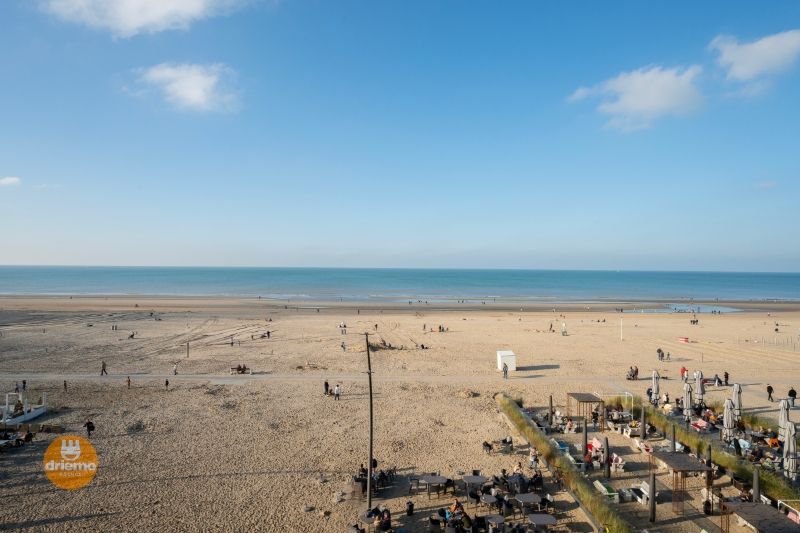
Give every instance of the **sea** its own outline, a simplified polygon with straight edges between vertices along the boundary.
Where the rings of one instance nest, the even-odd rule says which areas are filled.
[[[800,301],[800,273],[695,272],[681,271],[606,271],[584,270],[330,268],[190,267],[0,266],[0,295],[125,295],[258,297],[277,300],[306,301],[444,302],[466,300],[470,303],[511,301],[548,302],[626,302],[647,301],[674,302],[674,311],[695,301],[748,301],[757,302]]]

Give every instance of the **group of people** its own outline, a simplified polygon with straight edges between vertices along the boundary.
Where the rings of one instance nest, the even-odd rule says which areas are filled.
[[[342,387],[338,384],[331,390],[329,383],[326,379],[323,386],[324,391],[324,396],[333,396],[335,400],[339,400],[342,392]]]
[[[791,386],[787,394],[787,399],[790,407],[795,407],[797,393],[793,386]],[[766,390],[767,391],[768,401],[772,402],[775,401],[773,398],[774,389],[771,384],[768,384]]]
[[[639,378],[639,371],[638,366],[631,366],[628,371],[626,375],[626,379],[629,380],[638,380]]]
[[[669,361],[671,360],[671,356],[669,352],[665,352],[660,348],[659,347],[656,351],[658,360],[661,361]]]

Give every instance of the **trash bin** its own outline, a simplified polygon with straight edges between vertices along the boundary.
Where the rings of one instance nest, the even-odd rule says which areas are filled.
[[[409,500],[406,504],[406,512],[407,516],[412,516],[414,513],[414,503],[410,501]]]

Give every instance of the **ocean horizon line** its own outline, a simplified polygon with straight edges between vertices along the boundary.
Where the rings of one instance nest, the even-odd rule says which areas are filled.
[[[735,270],[689,269],[606,268],[545,268],[523,267],[465,267],[461,266],[451,267],[383,266],[271,266],[249,265],[123,265],[85,264],[0,264],[0,268],[87,268],[120,269],[212,269],[287,270],[360,270],[364,271],[375,270],[422,271],[508,271],[531,272],[592,272],[615,273],[666,273],[753,274],[800,275],[800,271],[768,270]]]

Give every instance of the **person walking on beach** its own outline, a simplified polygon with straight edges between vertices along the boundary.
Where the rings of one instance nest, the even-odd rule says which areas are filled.
[[[724,385],[727,386],[729,385],[729,373],[726,371],[725,370],[723,375],[724,381]]]
[[[23,379],[22,382],[22,391],[25,392],[27,388],[27,381]]]
[[[768,396],[768,401],[772,402],[774,400],[773,399],[772,395],[774,390],[772,386],[769,383],[766,388]]]
[[[129,389],[131,388],[131,379],[129,375],[126,380],[128,390]]]
[[[87,433],[87,437],[90,438],[93,431],[95,431],[95,426],[91,420],[87,419],[85,425],[84,423],[83,427],[86,428]]]
[[[173,367],[173,375],[177,375],[178,371],[178,365],[176,362]]]
[[[341,348],[343,352],[346,351],[346,346],[345,342],[342,342],[341,344]]]
[[[505,363],[504,363],[502,368],[503,376],[504,379],[508,379],[508,365]]]
[[[796,406],[795,405],[796,397],[797,393],[793,387],[792,386],[788,392],[789,405],[792,407]]]
[[[340,400],[341,389],[339,385],[340,384],[337,384],[334,389],[333,393],[334,395],[334,399],[338,401],[339,400]]]
[[[324,382],[324,395],[327,396],[329,395],[329,383],[326,379]]]
[[[106,375],[108,374],[106,368],[106,363],[105,361],[101,361],[101,371],[100,375]]]
[[[167,378],[165,381],[165,389],[168,390],[169,388],[169,381]]]
[[[65,379],[63,382],[63,386],[64,392],[67,392],[67,382]]]

